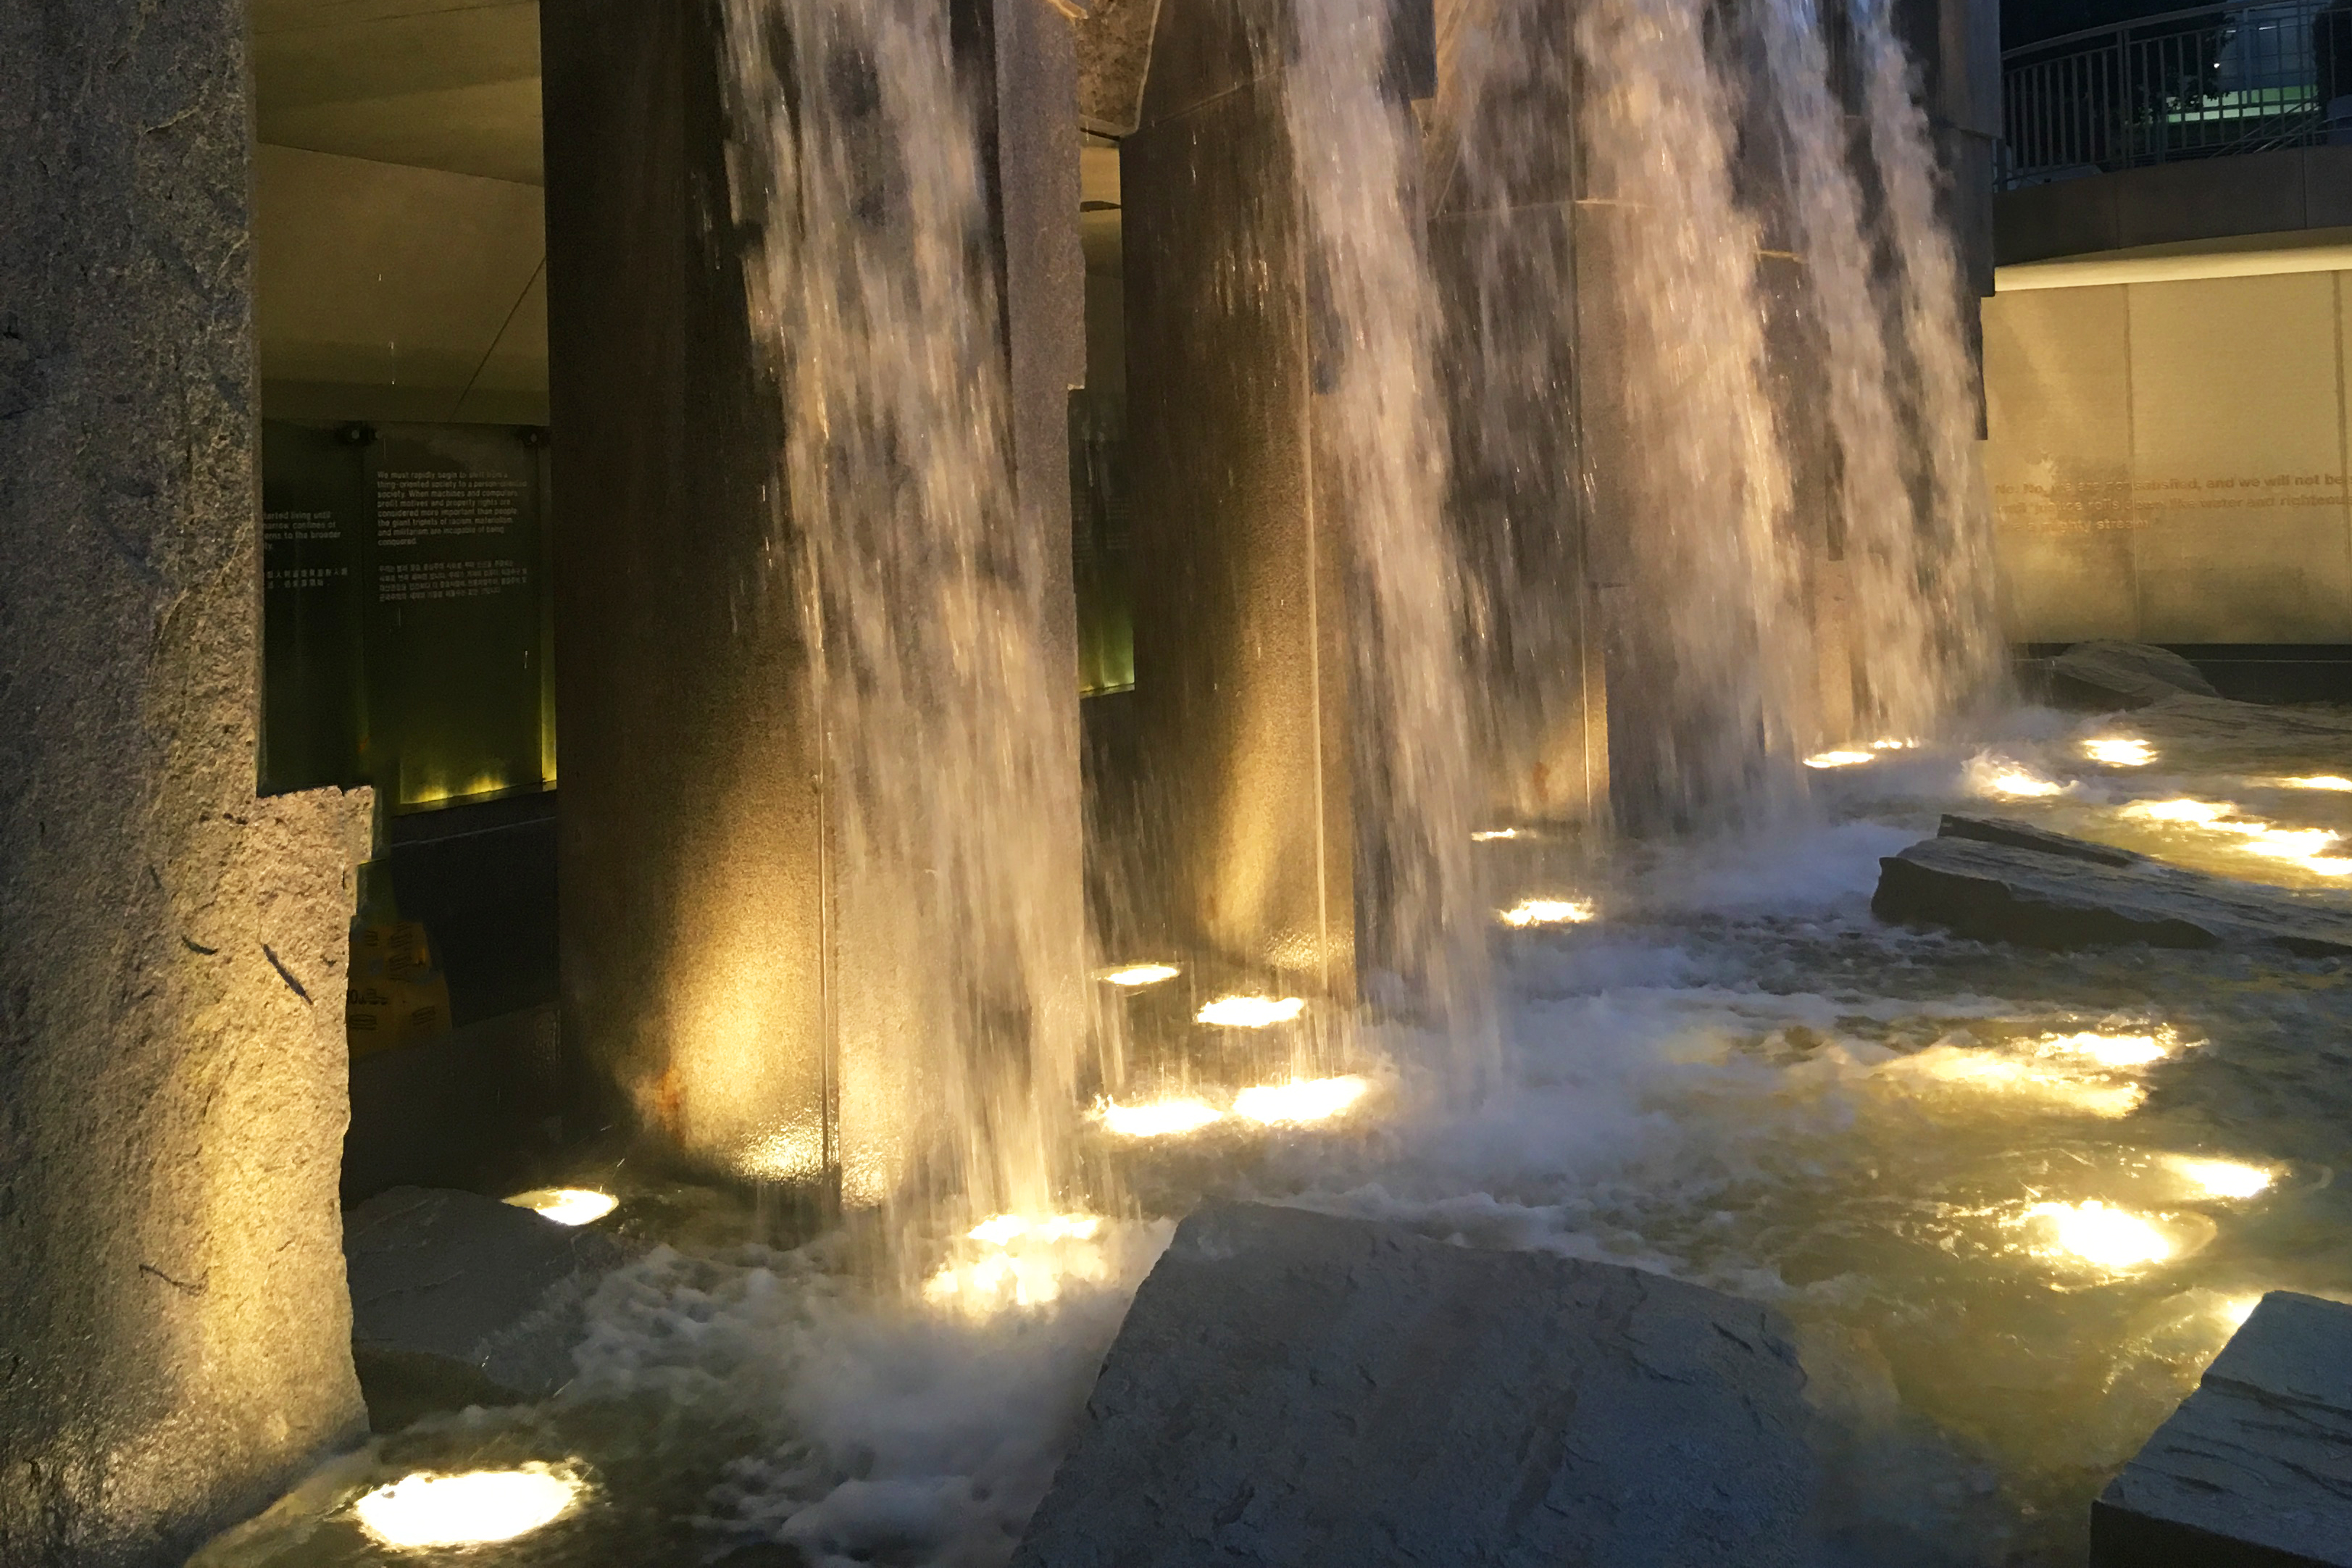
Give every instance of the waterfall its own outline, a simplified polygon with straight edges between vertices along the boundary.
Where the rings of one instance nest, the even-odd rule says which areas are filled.
[[[1318,505],[1337,515],[1350,580],[1349,612],[1360,921],[1367,942],[1368,991],[1394,988],[1453,1048],[1453,1084],[1473,1091],[1491,1065],[1494,1041],[1486,949],[1489,915],[1476,893],[1470,858],[1476,802],[1465,646],[1473,616],[1467,582],[1444,524],[1446,426],[1436,378],[1437,306],[1418,193],[1422,159],[1419,127],[1390,79],[1390,7],[1374,0],[1295,0],[1296,45],[1285,79],[1285,114],[1302,199],[1316,355]]]
[[[1498,0],[1458,7],[1433,159],[1446,189],[1437,221],[1462,260],[1450,300],[1454,453],[1469,479],[1456,500],[1489,555],[1491,668],[1507,713],[1487,723],[1488,742],[1522,771],[1600,702],[1552,673],[1579,660],[1580,620],[1597,621],[1605,652],[1611,783],[1618,819],[1638,828],[1719,826],[1771,818],[1802,789],[1793,762],[1816,746],[1931,733],[1985,689],[1996,664],[1988,526],[1978,490],[1972,368],[1955,247],[1938,213],[1935,150],[1903,50],[1880,0],[1760,0],[1732,9],[1697,0]],[[1848,115],[1827,34],[1850,40],[1860,116]]]
[[[1908,68],[1882,7],[1861,5],[1849,19],[1868,118],[1865,136],[1850,129],[1831,68],[1822,14],[1814,0],[1768,0],[1756,9],[1766,94],[1784,130],[1787,189],[1817,324],[1812,380],[1822,386],[1834,450],[1836,530],[1846,575],[1844,637],[1856,661],[1853,732],[1828,741],[1930,733],[1982,686],[1991,655],[1984,530],[1976,488],[1970,358],[1963,338],[1958,264],[1935,208],[1932,144],[1907,81]],[[1878,197],[1874,222],[1856,164],[1861,162]]]
[[[1734,196],[1735,103],[1709,59],[1706,0],[1586,0],[1576,7],[1574,39],[1582,68],[1577,115],[1584,158],[1579,232],[1580,288],[1593,309],[1578,333],[1586,363],[1581,409],[1602,544],[1594,566],[1616,601],[1610,613],[1612,736],[1620,812],[1643,826],[1703,826],[1769,809],[1787,789],[1805,735],[1811,676],[1791,531],[1790,469],[1767,386],[1765,312],[1757,284],[1758,222]]]
[[[832,1030],[842,1195],[853,1207],[896,1204],[912,1223],[1002,1212],[1049,1213],[1064,1184],[1087,1011],[1077,834],[1075,674],[1055,658],[1048,613],[1070,542],[1019,527],[1009,451],[1010,393],[979,124],[950,36],[949,6],[871,0],[729,0],[736,215],[760,236],[747,268],[752,328],[782,398],[773,549],[801,603],[813,720],[823,735]]]
[[[1975,439],[1978,418],[1975,353],[1964,328],[1963,308],[1972,305],[1948,229],[1937,211],[1937,153],[1916,89],[1916,72],[1896,36],[1886,0],[1851,0],[1872,161],[1884,194],[1884,226],[1898,268],[1899,319],[1911,365],[1906,424],[1920,466],[1913,579],[1891,586],[1927,624],[1917,676],[1922,728],[1996,689],[2004,676],[1996,615],[1991,526]]]

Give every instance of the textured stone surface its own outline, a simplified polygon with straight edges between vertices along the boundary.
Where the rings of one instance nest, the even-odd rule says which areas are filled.
[[[384,1406],[512,1403],[546,1397],[570,1380],[572,1351],[584,1331],[583,1303],[598,1280],[627,1256],[621,1243],[593,1229],[563,1226],[528,1210],[466,1191],[404,1187],[381,1194],[348,1214],[345,1240],[352,1294],[353,1346],[378,1430],[398,1424]]]
[[[2184,693],[2209,698],[2219,695],[2187,659],[2158,647],[2120,641],[2101,640],[2077,644],[2052,662],[2053,696],[2067,706],[2137,709]]]
[[[1343,520],[1325,502],[1315,460],[1315,384],[1301,201],[1284,108],[1278,33],[1286,9],[1230,0],[1163,0],[1140,129],[1121,145],[1135,600],[1136,707],[1139,754],[1164,858],[1146,878],[1164,902],[1165,940],[1279,974],[1281,984],[1351,994],[1355,972],[1354,844]]]
[[[1615,1266],[1449,1247],[1391,1226],[1252,1205],[1208,1206],[1188,1219],[1140,1290],[1102,1370],[1078,1437],[1014,1558],[1015,1568],[1142,1568],[1182,1564],[1604,1564],[1616,1568],[1736,1563],[1756,1568],[1801,1561],[1812,1482],[1802,1376],[1776,1313],[1708,1290]]]
[[[365,795],[255,798],[258,582],[244,6],[236,0],[88,0],[0,11],[0,1563],[169,1563],[360,1428],[334,1189],[346,1106],[341,1018],[353,862],[365,852]]]
[[[1090,0],[1087,15],[1074,23],[1076,45],[1079,123],[1087,130],[1112,136],[1127,136],[1137,128],[1151,58],[1155,25],[1162,0]]]
[[[2271,1292],[2206,1371],[2200,1384],[2093,1505],[2093,1568],[2284,1568],[2290,1564],[2352,1568],[2352,1306],[2289,1292]]]
[[[2140,942],[2175,948],[2272,947],[2306,957],[2352,953],[2352,906],[2338,899],[2208,875],[2015,824],[1947,817],[1942,834],[1885,859],[1872,908],[1877,918],[1897,923],[1941,926],[1977,939],[2062,949]]]

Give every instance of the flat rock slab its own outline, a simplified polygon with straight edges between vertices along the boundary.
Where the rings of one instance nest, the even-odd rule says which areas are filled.
[[[1253,1205],[1214,1205],[1192,1215],[1141,1289],[1101,1372],[1078,1436],[1013,1561],[1020,1568],[1164,1568],[1378,1564],[1645,1568],[1737,1563],[1753,1568],[1801,1562],[1814,1480],[1802,1376],[1782,1321],[1769,1309],[1656,1275],[1553,1256],[1454,1247],[1393,1226]]]
[[[2352,1307],[2291,1292],[2268,1294],[2203,1375],[2200,1385],[2094,1503],[2092,1525],[2092,1568],[2152,1568],[2195,1564],[2200,1568],[2352,1568]]]
[[[593,1229],[563,1226],[528,1210],[468,1192],[399,1186],[378,1195],[346,1214],[345,1249],[353,1313],[353,1352],[376,1430],[389,1430],[426,1409],[527,1402],[551,1394],[572,1375],[572,1351],[584,1332],[584,1301],[604,1275],[627,1258],[626,1248]]]
[[[2058,949],[2145,943],[2172,948],[2268,947],[2304,956],[2352,955],[2352,910],[2337,900],[2173,867],[2126,851],[1999,819],[1946,817],[1939,834],[1881,861],[1882,875],[1871,906],[1875,916],[1889,922],[1944,927],[1971,938]]]
[[[2182,693],[2214,699],[2219,693],[2186,658],[2155,646],[2108,640],[2096,640],[2075,645],[2052,662],[2053,696],[2063,705],[2103,709],[2137,709]]]

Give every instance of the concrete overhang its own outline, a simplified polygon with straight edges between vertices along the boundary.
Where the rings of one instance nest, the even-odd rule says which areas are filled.
[[[2003,294],[2037,289],[2263,276],[2352,269],[2352,226],[2337,226],[2141,246],[2000,266],[1995,270],[1996,293]]]

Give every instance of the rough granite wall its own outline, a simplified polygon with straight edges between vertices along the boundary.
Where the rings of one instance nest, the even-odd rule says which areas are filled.
[[[366,848],[366,794],[256,799],[258,538],[249,218],[251,128],[242,0],[8,0],[0,5],[0,1563],[177,1563],[205,1533],[258,1503],[364,1420],[352,1365],[335,1182],[348,1102],[341,1014],[353,864]]]

